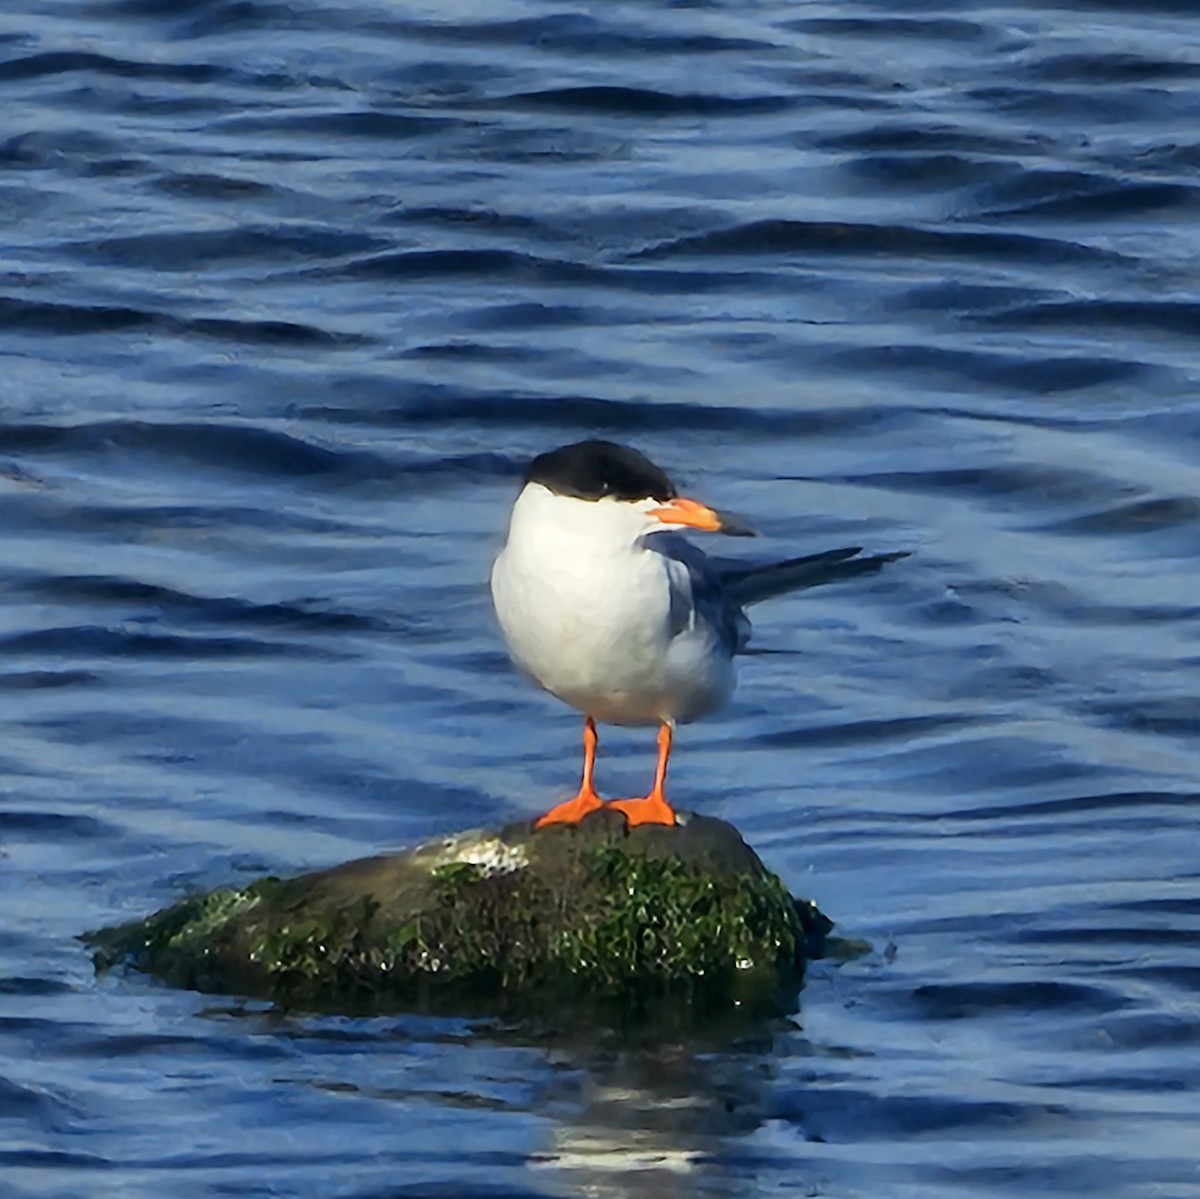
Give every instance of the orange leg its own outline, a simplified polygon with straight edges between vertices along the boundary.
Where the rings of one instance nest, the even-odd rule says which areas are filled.
[[[593,781],[596,751],[598,746],[598,737],[595,722],[589,715],[585,721],[583,736],[584,754],[582,781],[576,796],[555,806],[536,821],[534,827],[538,830],[549,823],[577,823],[590,813],[605,805],[594,788]]]
[[[670,825],[676,824],[676,814],[667,801],[664,792],[667,769],[672,743],[673,732],[671,723],[662,722],[658,736],[658,759],[653,788],[648,796],[643,799],[612,801],[607,806],[624,814],[630,827],[648,823]]]

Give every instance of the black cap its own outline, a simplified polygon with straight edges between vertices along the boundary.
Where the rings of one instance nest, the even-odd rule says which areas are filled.
[[[643,455],[628,447],[602,440],[587,440],[541,454],[531,462],[523,478],[524,483],[540,483],[556,494],[594,501],[606,496],[628,501],[651,498],[665,502],[678,494],[666,473]]]

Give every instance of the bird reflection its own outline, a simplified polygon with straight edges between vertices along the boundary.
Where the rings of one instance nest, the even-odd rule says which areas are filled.
[[[529,1162],[532,1168],[559,1177],[565,1192],[603,1199],[688,1199],[697,1195],[724,1196],[740,1192],[745,1181],[734,1178],[729,1165],[736,1155],[729,1144],[751,1134],[763,1123],[781,1044],[796,1035],[795,1025],[780,1019],[773,1027],[722,1045],[712,1043],[650,1048],[626,1047],[576,1053],[561,1048],[549,1055],[561,1078],[547,1098],[546,1112],[557,1120],[549,1145]]]

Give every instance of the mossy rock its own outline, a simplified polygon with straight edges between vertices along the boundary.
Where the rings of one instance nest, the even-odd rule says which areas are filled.
[[[620,814],[601,810],[577,826],[556,825],[534,832],[526,822],[494,832],[469,832],[398,854],[364,859],[288,880],[265,878],[239,889],[223,889],[181,901],[144,920],[86,935],[102,970],[124,962],[177,986],[260,997],[291,1006],[346,1010],[413,1008],[467,1011],[546,1010],[548,1005],[580,1003],[632,1010],[664,1002],[704,1009],[794,1005],[806,961],[831,925],[811,904],[795,900],[728,823],[688,814],[675,827],[647,825],[628,830]]]

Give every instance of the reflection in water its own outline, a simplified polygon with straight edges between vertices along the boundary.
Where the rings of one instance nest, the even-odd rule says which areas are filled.
[[[783,1029],[721,1048],[674,1045],[657,1048],[582,1051],[576,1056],[551,1053],[553,1064],[573,1070],[571,1094],[549,1099],[547,1107],[555,1119],[550,1148],[532,1158],[531,1167],[555,1173],[566,1187],[599,1199],[623,1196],[675,1199],[700,1194],[717,1196],[742,1192],[730,1175],[728,1159],[740,1156],[734,1142],[754,1131],[764,1118],[780,1045],[788,1041]]]
[[[1197,772],[1198,375],[1199,17],[1177,0],[907,4],[442,2],[173,0],[0,3],[0,214],[0,722],[0,1187],[6,1197],[516,1199],[539,1193],[885,1196],[889,1199],[1194,1196],[1200,976]],[[95,979],[74,935],[160,908],[183,893],[270,872],[292,873],[534,813],[575,784],[573,722],[512,677],[487,609],[486,574],[526,455],[590,435],[631,443],[761,529],[763,558],[850,544],[916,551],[879,580],[772,601],[730,709],[702,728],[683,728],[674,785],[682,803],[733,821],[770,866],[857,937],[896,950],[813,972],[804,994],[804,1037],[782,1025],[656,1048],[584,1034],[532,1040],[461,1020],[204,1017],[211,1001],[135,978]],[[634,794],[646,742],[618,729],[607,737],[602,789]]]

